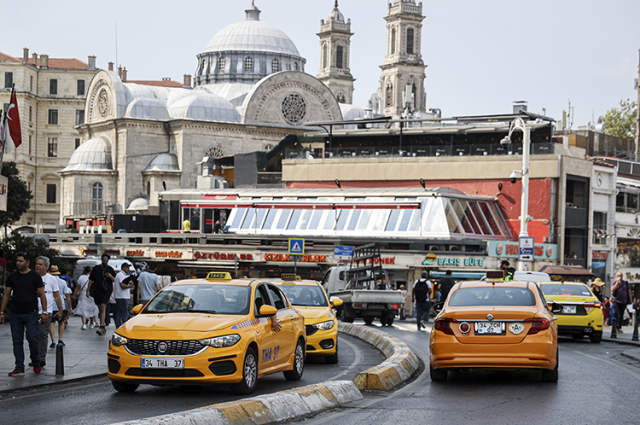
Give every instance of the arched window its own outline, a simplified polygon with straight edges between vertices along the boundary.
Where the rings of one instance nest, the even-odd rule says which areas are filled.
[[[336,51],[336,67],[339,69],[343,69],[344,65],[344,60],[343,62],[344,54],[344,50],[343,46],[338,45]]]
[[[386,106],[392,106],[393,104],[393,88],[391,84],[388,84],[386,90]]]
[[[219,72],[224,72],[225,66],[225,58],[223,57],[221,57],[218,62],[218,66]]]
[[[413,54],[414,52],[414,29],[412,28],[408,28],[407,31],[407,43],[406,50],[407,54]]]
[[[247,71],[253,71],[253,59],[250,57],[246,57],[244,63],[244,70]]]
[[[104,213],[103,202],[103,185],[100,183],[94,183],[92,186],[92,213]]]
[[[327,66],[327,55],[328,47],[326,43],[323,45],[322,52],[322,68],[326,68]]]
[[[296,62],[298,61],[294,62],[294,71],[298,71],[298,62]]]
[[[149,196],[150,198],[151,192],[151,188],[150,181],[147,181],[147,196]]]
[[[344,93],[340,92],[339,92],[337,96],[337,101],[340,103],[345,103],[345,97]]]
[[[280,71],[280,67],[279,60],[276,58],[275,57],[272,61],[272,72],[278,72]]]
[[[395,50],[396,40],[396,29],[394,28],[392,28],[391,33],[391,42],[390,51],[391,55],[395,54],[396,48]]]

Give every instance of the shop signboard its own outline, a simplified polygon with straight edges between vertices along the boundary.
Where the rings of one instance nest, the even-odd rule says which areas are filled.
[[[518,258],[520,253],[519,242],[493,241],[488,241],[488,257],[505,258]],[[557,252],[558,252],[556,244],[542,244],[534,243],[533,252],[534,260],[557,260],[558,257]]]

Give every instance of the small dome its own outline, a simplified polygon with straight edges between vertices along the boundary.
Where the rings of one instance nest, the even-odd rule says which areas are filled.
[[[90,139],[81,144],[74,152],[71,157],[68,166],[61,171],[84,171],[107,170],[113,170],[112,156],[111,151],[111,143],[109,139],[103,135],[99,137]]]
[[[157,171],[161,172],[172,171],[180,171],[177,156],[172,153],[165,153],[157,156],[153,159],[143,171],[144,172],[148,172]]]
[[[147,199],[143,198],[137,198],[132,201],[127,209],[127,211],[142,209],[146,209],[149,205],[149,203]]]
[[[201,91],[190,96],[182,98],[171,104],[168,108],[170,116],[175,119],[182,119],[180,118],[214,121],[237,122],[241,121],[240,115],[233,105],[228,101],[219,96]]]
[[[343,120],[348,121],[363,118],[365,114],[363,107],[357,105],[347,104],[340,103],[339,105],[343,116]]]
[[[139,118],[159,120],[165,120],[169,119],[169,115],[163,102],[157,99],[140,98],[133,101],[128,105],[125,115],[126,117],[135,118]]]
[[[345,22],[343,14],[339,11],[338,6],[338,1],[336,0],[334,8],[327,18],[328,21],[333,21],[343,23]]]

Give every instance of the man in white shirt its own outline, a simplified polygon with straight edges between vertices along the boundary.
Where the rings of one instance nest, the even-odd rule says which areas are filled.
[[[125,262],[121,266],[121,271],[117,273],[114,283],[114,290],[113,294],[116,302],[115,319],[115,324],[117,330],[123,323],[127,321],[129,313],[129,303],[131,290],[134,286],[135,277],[129,275],[131,265]]]
[[[35,267],[35,271],[41,276],[44,286],[45,294],[47,301],[47,309],[44,313],[39,299],[39,314],[48,313],[48,322],[39,323],[38,345],[40,366],[43,367],[46,365],[46,357],[48,345],[49,333],[49,325],[51,322],[53,314],[53,306],[54,300],[58,308],[58,312],[55,314],[58,319],[62,318],[63,306],[59,291],[58,279],[47,272],[50,265],[50,261],[48,257],[44,256],[40,256],[36,258]]]
[[[141,304],[146,305],[155,295],[158,292],[162,289],[160,282],[160,278],[155,272],[156,269],[154,264],[148,264],[149,271],[144,271],[138,275],[138,279],[139,283],[138,287],[139,291],[139,299]]]

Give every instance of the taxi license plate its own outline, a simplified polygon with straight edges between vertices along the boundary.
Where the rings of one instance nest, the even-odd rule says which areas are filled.
[[[483,335],[487,334],[496,335],[500,335],[505,334],[505,322],[475,322],[475,333],[478,335]]]
[[[184,369],[184,358],[141,358],[141,368],[154,369]]]
[[[563,306],[563,313],[566,314],[576,314],[577,309],[576,306]]]

